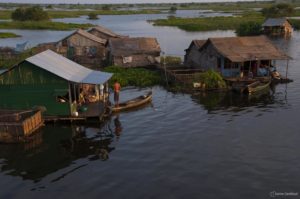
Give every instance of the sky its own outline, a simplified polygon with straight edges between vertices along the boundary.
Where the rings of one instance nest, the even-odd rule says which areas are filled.
[[[29,3],[52,4],[66,3],[69,4],[75,4],[79,3],[84,4],[108,4],[129,3],[178,3],[197,2],[221,2],[228,1],[226,2],[247,1],[255,1],[253,0],[0,0],[0,3]]]

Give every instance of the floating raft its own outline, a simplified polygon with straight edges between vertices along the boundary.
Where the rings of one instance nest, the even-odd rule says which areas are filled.
[[[39,129],[44,123],[40,109],[36,111],[32,110],[19,111],[9,110],[0,110],[0,142],[5,143],[17,143],[29,141],[31,140],[31,137],[37,129]]]

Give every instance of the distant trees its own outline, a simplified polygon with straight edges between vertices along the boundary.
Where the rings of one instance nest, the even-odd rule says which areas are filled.
[[[273,18],[280,17],[284,17],[291,16],[295,11],[293,6],[289,4],[285,3],[280,3],[275,5],[274,5],[268,8],[266,8],[262,9],[262,14],[266,17],[268,18],[273,17]]]
[[[12,12],[11,17],[13,20],[18,21],[40,21],[49,20],[50,18],[47,12],[42,9],[41,7],[37,6],[32,6],[34,7],[22,8],[17,8],[16,10]]]
[[[97,14],[92,12],[88,14],[88,19],[93,20],[99,19]]]
[[[245,22],[247,23],[242,23],[238,26],[236,30],[236,34],[239,36],[253,36],[262,34],[262,27],[260,23],[254,22]]]
[[[175,13],[177,11],[177,7],[175,6],[171,6],[169,12],[171,13]]]

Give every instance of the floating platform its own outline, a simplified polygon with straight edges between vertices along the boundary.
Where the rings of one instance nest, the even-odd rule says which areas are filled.
[[[17,143],[29,141],[31,140],[31,137],[35,132],[37,130],[44,124],[44,120],[43,120],[41,111],[39,110],[36,111],[32,110],[17,111],[13,110],[0,110],[0,142],[5,143]]]

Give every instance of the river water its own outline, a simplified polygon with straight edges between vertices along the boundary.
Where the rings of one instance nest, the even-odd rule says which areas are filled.
[[[289,77],[295,80],[291,83],[275,85],[270,91],[251,96],[243,96],[230,93],[199,93],[193,94],[173,93],[162,87],[155,87],[141,90],[135,89],[124,89],[121,94],[121,100],[128,99],[152,89],[154,94],[152,104],[135,111],[123,113],[112,118],[100,126],[96,124],[76,125],[47,125],[41,129],[41,135],[32,143],[21,145],[0,145],[0,188],[0,198],[110,198],[114,199],[123,198],[137,199],[144,198],[191,198],[220,199],[224,198],[263,199],[270,198],[270,193],[274,191],[278,193],[290,192],[299,193],[296,197],[289,196],[284,198],[299,198],[300,186],[300,144],[299,126],[300,98],[300,84],[298,79],[300,75],[299,59],[300,51],[300,33],[295,31],[291,40],[273,39],[274,43],[294,58],[289,63]],[[182,55],[187,45],[181,46],[173,43],[182,43],[176,36],[182,34],[183,40],[190,34],[194,37],[213,37],[208,33],[186,33],[177,29],[158,27],[170,33],[165,38],[176,37],[170,45],[177,50],[169,48],[169,52],[174,52]],[[285,62],[277,62],[279,72],[285,74]],[[233,32],[228,31],[217,34],[231,35]],[[142,32],[137,26],[133,35]]]

